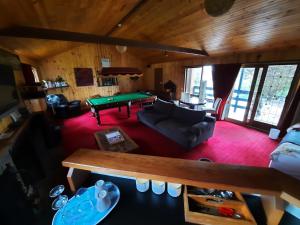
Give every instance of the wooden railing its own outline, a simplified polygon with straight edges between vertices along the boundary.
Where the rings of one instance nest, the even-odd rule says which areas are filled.
[[[86,171],[105,173],[113,175],[120,175],[166,181],[206,188],[223,189],[247,193],[253,193],[274,196],[282,199],[300,208],[300,181],[271,168],[250,167],[248,166],[228,165],[181,159],[163,157],[121,153],[81,149],[74,153],[62,162],[63,166],[71,168],[68,177],[71,187],[75,192],[76,185],[80,185],[78,181],[81,179],[79,173]],[[73,176],[76,169],[77,175]]]

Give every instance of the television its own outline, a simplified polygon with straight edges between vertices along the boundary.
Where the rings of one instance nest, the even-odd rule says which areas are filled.
[[[16,86],[14,74],[13,69],[11,66],[5,65],[1,65],[0,63],[0,118],[1,118],[16,110],[17,107],[19,103],[19,98]]]

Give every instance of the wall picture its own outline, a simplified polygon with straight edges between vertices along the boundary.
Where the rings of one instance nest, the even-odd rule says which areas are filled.
[[[108,58],[101,58],[101,66],[104,67],[110,67],[111,66],[110,59]]]
[[[74,68],[74,71],[76,83],[77,86],[92,86],[94,85],[93,72],[91,68]]]

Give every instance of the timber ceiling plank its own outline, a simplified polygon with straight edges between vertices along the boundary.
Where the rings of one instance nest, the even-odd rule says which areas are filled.
[[[68,1],[62,0],[37,0],[33,1],[15,0],[0,0],[0,28],[6,27],[10,25],[29,26],[102,35],[109,33],[114,37],[137,40],[197,49],[204,49],[212,56],[227,55],[234,52],[240,53],[258,51],[266,51],[281,48],[300,48],[300,0],[254,0],[248,1],[236,0],[232,8],[222,16],[216,17],[211,17],[207,15],[203,7],[203,0],[152,0],[148,1],[136,0],[105,0],[101,1],[91,0]],[[25,54],[43,58],[62,49],[62,44],[52,42],[36,40],[14,39],[4,40],[0,37],[0,45],[10,48],[16,48]],[[164,52],[141,49],[135,49],[131,51],[136,55],[140,55],[148,62],[166,59]],[[187,57],[186,54],[168,54],[170,58],[174,57],[179,59]],[[121,21],[122,27],[115,27]],[[138,10],[133,10],[138,4]]]
[[[94,33],[100,35],[104,35],[116,25],[139,1],[137,0],[78,0],[74,1],[56,0],[37,0],[33,1],[17,0],[0,0],[0,28],[3,28],[16,25],[21,26],[28,26],[69,31],[77,32]],[[12,50],[18,52],[22,52],[22,54],[32,58],[44,58],[76,46],[78,44],[56,41],[51,41],[17,38],[4,38],[0,37],[0,44],[3,48]]]

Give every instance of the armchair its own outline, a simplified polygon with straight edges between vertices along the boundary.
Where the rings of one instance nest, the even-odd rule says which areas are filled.
[[[81,113],[81,109],[80,105],[81,101],[80,100],[68,101],[64,95],[60,94],[50,94],[46,96],[46,101],[48,109],[49,110],[51,110],[56,117],[61,118],[67,118],[71,116],[79,115]]]

